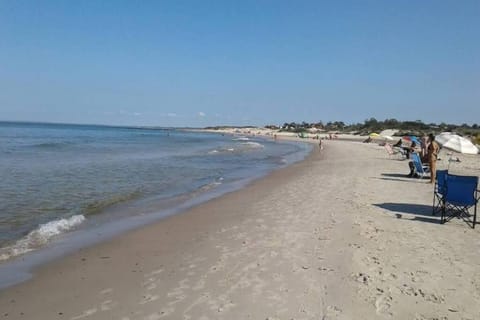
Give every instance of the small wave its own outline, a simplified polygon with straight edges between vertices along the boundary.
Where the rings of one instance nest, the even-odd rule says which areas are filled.
[[[208,154],[219,154],[236,153],[234,154],[250,151],[256,149],[261,149],[265,147],[263,144],[256,142],[250,141],[246,141],[248,142],[242,142],[236,143],[234,147],[230,146],[227,146],[209,151]]]
[[[242,145],[247,146],[249,148],[255,149],[258,148],[264,148],[264,144],[263,146],[261,143],[249,141],[249,142],[242,143]]]
[[[235,149],[233,148],[221,148],[217,150],[217,149],[212,150],[207,153],[209,154],[213,154],[226,153],[230,153],[235,151]]]
[[[207,184],[201,186],[195,191],[191,194],[194,196],[208,191],[219,186],[220,185],[222,185],[224,178],[222,177],[220,177]]]
[[[46,244],[49,240],[55,236],[73,229],[74,228],[84,222],[85,218],[83,215],[75,215],[71,217],[52,221],[41,225],[36,229],[32,231],[25,237],[17,241],[14,245],[6,247],[0,249],[0,261],[29,252]]]
[[[251,140],[247,137],[240,137],[232,139],[234,141],[247,141]]]
[[[85,206],[83,212],[87,215],[92,215],[96,214],[109,207],[120,203],[129,201],[139,197],[142,193],[136,191],[129,193],[125,194],[115,195],[109,198],[96,201],[92,202]]]
[[[220,185],[222,184],[223,178],[221,177],[212,182],[202,186],[201,188],[200,186],[200,190],[205,191]]]
[[[61,148],[66,147],[72,143],[64,142],[44,142],[46,143],[41,143],[30,145],[29,147],[35,148],[50,149]]]

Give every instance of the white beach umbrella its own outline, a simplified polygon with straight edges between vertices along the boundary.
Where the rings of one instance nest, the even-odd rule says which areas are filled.
[[[435,136],[435,141],[441,145],[445,144],[452,136],[457,136],[457,135],[451,132],[443,132]]]
[[[380,135],[384,137],[390,137],[392,136],[397,132],[399,131],[396,129],[387,129],[382,131],[381,130]]]
[[[468,154],[478,154],[479,150],[472,142],[467,139],[455,134],[449,132],[445,132],[436,136],[435,139],[442,147],[461,153]]]
[[[394,138],[388,135],[383,135],[382,137],[387,141],[393,141],[394,139]]]

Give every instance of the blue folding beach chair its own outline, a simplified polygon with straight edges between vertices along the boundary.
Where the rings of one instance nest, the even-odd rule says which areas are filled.
[[[442,212],[443,208],[445,204],[446,182],[448,175],[448,170],[437,170],[436,173],[436,177],[433,198],[432,215]]]
[[[479,178],[476,176],[461,176],[448,174],[446,181],[446,185],[444,199],[444,205],[442,209],[441,223],[444,223],[450,220],[454,217],[459,217],[474,228],[476,223],[477,206],[479,199],[478,182]],[[473,220],[470,220],[471,215],[469,210],[473,207],[474,209]]]
[[[415,170],[418,177],[422,178],[430,173],[430,169],[428,165],[424,164],[422,164],[420,157],[418,153],[411,153],[411,158],[415,167]]]

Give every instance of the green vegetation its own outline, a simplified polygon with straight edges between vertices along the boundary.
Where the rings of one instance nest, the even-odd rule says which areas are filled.
[[[416,135],[420,136],[426,134],[432,133],[436,134],[447,131],[454,132],[461,135],[470,136],[476,139],[476,143],[479,143],[480,137],[480,127],[477,123],[472,125],[464,124],[460,125],[443,123],[439,124],[431,123],[427,124],[419,120],[415,121],[399,121],[395,119],[388,119],[381,121],[371,118],[364,121],[364,123],[346,124],[341,121],[330,122],[324,123],[321,121],[314,123],[309,123],[305,122],[299,123],[292,122],[283,124],[281,128],[273,126],[265,126],[272,129],[276,128],[282,131],[297,132],[303,132],[314,129],[320,130],[342,132],[351,132],[358,134],[365,135],[374,132],[378,133],[386,129],[398,129],[397,136],[410,135]]]
[[[480,133],[476,132],[478,133],[474,136],[473,135],[471,139],[474,144],[480,145]]]

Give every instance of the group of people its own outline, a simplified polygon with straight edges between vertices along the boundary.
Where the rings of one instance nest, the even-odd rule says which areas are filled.
[[[436,169],[436,163],[438,155],[440,148],[438,144],[435,140],[435,136],[433,134],[429,134],[428,137],[423,137],[420,142],[420,151],[419,155],[422,163],[428,163],[430,170],[430,181],[432,184],[435,183]],[[393,146],[401,147],[405,152],[407,159],[409,159],[412,152],[416,152],[417,147],[415,142],[413,140],[409,147],[402,147],[401,144],[402,142],[401,139]],[[415,168],[413,161],[409,161],[410,172],[408,176],[413,177],[416,175]]]

